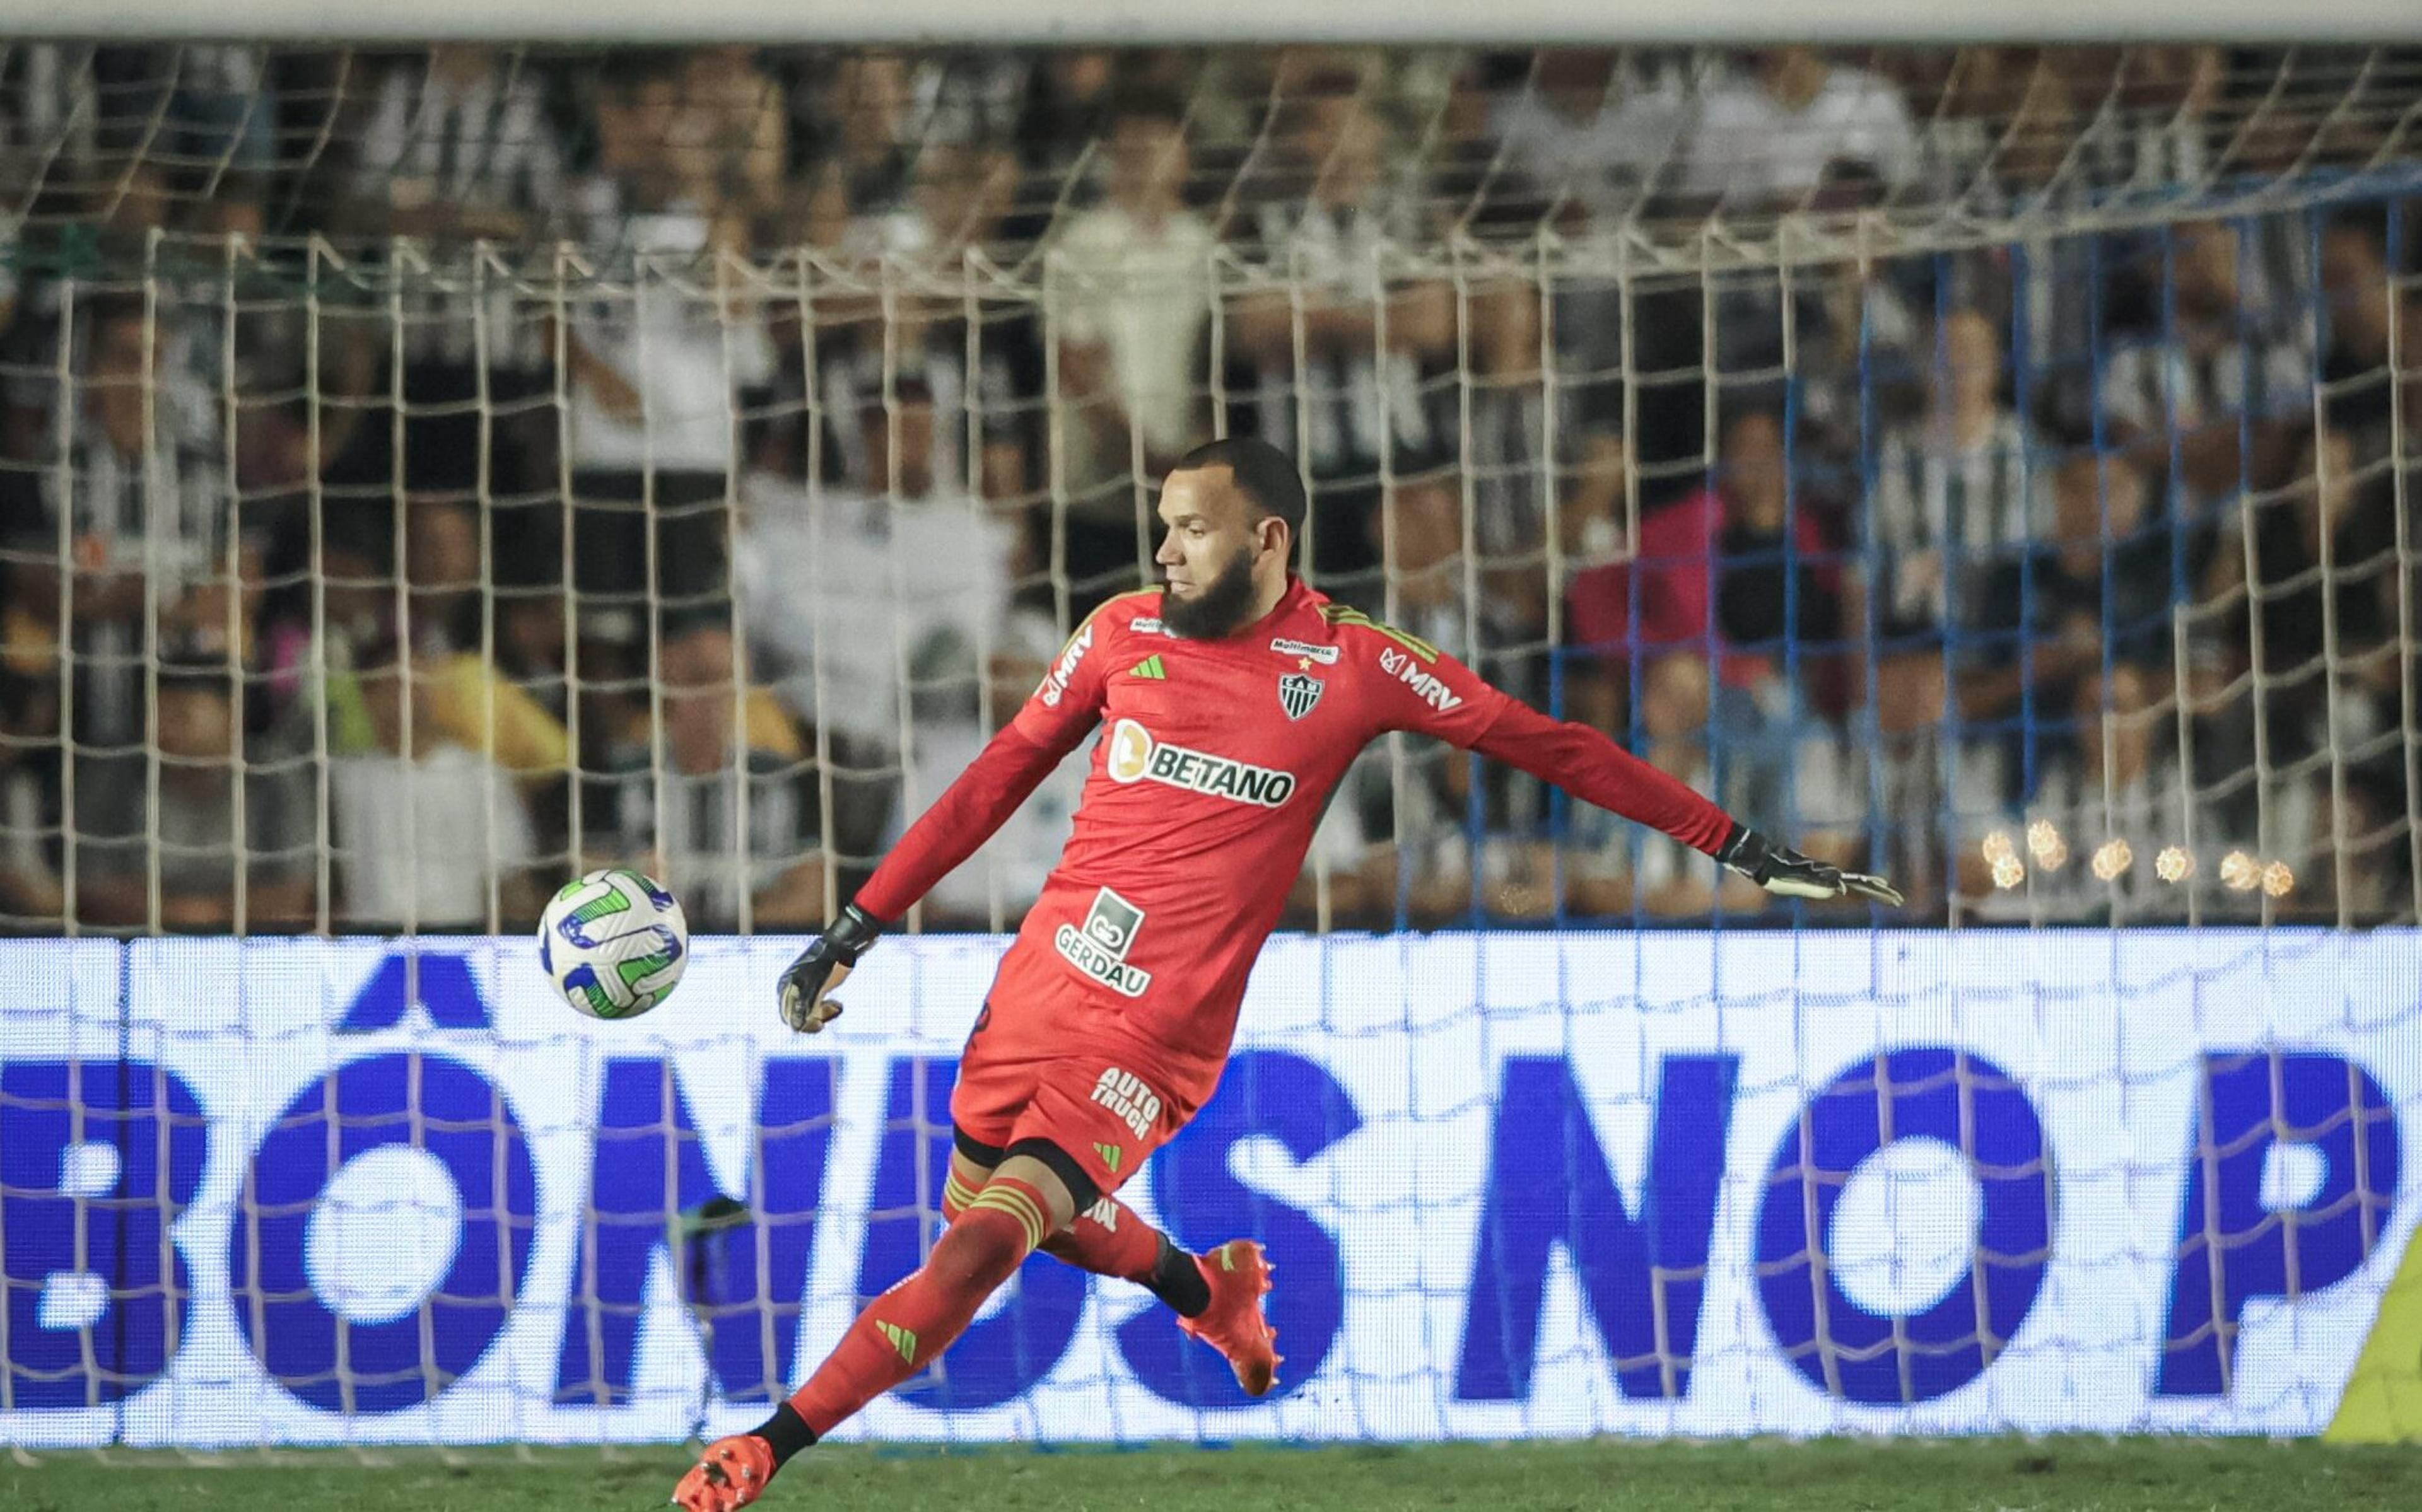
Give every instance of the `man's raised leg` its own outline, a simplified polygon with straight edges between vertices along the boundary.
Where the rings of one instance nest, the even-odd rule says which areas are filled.
[[[1075,1214],[1071,1224],[1049,1236],[1041,1246],[1043,1252],[1077,1269],[1142,1286],[1182,1317],[1199,1317],[1211,1304],[1211,1293],[1197,1259],[1112,1195],[1104,1194]],[[940,1203],[945,1224],[952,1221],[991,1177],[993,1168],[974,1159],[964,1146],[954,1149]]]
[[[756,1430],[716,1442],[678,1485],[672,1501],[689,1512],[730,1512],[755,1502],[782,1463],[935,1359],[962,1333],[982,1305],[1048,1235],[1069,1224],[1076,1204],[1063,1180],[1046,1164],[1030,1157],[1013,1156],[1002,1163],[943,1232],[920,1268],[868,1305],[816,1372]]]
[[[1180,1329],[1223,1354],[1246,1394],[1259,1397],[1271,1390],[1282,1357],[1274,1349],[1276,1332],[1263,1315],[1261,1300],[1270,1289],[1270,1267],[1258,1242],[1237,1239],[1198,1256],[1188,1253],[1110,1194],[1086,1193],[1095,1198],[1043,1243],[1043,1252],[1081,1270],[1142,1285],[1178,1316]],[[941,1201],[946,1223],[983,1187],[990,1171],[962,1145],[954,1151]]]

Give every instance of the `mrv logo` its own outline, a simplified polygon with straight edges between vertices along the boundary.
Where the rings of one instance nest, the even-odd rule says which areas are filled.
[[[1147,780],[1253,805],[1273,808],[1282,807],[1298,785],[1294,774],[1156,740],[1144,726],[1133,719],[1120,719],[1113,727],[1107,747],[1106,771],[1113,780],[1123,784]]]
[[[1382,671],[1398,678],[1436,710],[1446,713],[1463,702],[1442,680],[1404,651],[1387,647],[1380,652],[1379,661]]]
[[[1036,690],[1046,707],[1056,708],[1062,701],[1077,667],[1093,642],[1095,628],[1091,617],[1072,638]]]

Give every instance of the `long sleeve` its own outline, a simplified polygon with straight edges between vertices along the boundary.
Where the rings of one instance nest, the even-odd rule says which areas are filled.
[[[1068,640],[1042,682],[1018,712],[905,834],[853,901],[887,925],[900,918],[938,881],[975,852],[1099,723],[1108,683],[1102,658],[1088,655],[1096,641],[1115,632],[1115,624],[1135,614],[1142,594],[1118,596],[1096,609]]]
[[[1593,804],[1662,832],[1711,856],[1729,834],[1732,819],[1722,808],[1677,779],[1629,754],[1606,736],[1583,725],[1553,720],[1497,689],[1457,659],[1399,631],[1383,631],[1393,642],[1379,653],[1376,718],[1377,728],[1416,730],[1518,767]]]
[[[1505,761],[1599,807],[1662,832],[1704,853],[1714,855],[1727,836],[1733,821],[1723,809],[1676,778],[1631,755],[1600,732],[1580,724],[1553,720],[1516,700],[1507,699],[1495,721],[1470,747],[1484,756]]]
[[[937,882],[971,856],[1025,801],[1074,746],[1075,740],[1057,746],[1039,744],[1014,724],[999,732],[891,850],[854,900],[875,919],[888,924],[899,919]]]

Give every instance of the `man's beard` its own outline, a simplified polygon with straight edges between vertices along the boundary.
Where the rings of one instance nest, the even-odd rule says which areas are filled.
[[[1240,547],[1229,564],[1190,600],[1163,589],[1161,616],[1164,626],[1180,637],[1207,640],[1221,638],[1243,627],[1252,609],[1253,592],[1250,548]]]

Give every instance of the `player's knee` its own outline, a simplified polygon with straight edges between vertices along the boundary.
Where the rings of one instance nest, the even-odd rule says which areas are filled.
[[[990,1177],[990,1170],[966,1161],[963,1157],[954,1156],[945,1179],[939,1206],[945,1224],[954,1222],[980,1192]]]
[[[925,1269],[932,1281],[951,1291],[976,1291],[987,1294],[1007,1280],[1027,1254],[1026,1232],[1013,1220],[1005,1218],[993,1209],[979,1209],[971,1216],[951,1224],[927,1257]]]
[[[1078,1213],[1091,1207],[1102,1193],[1079,1162],[1048,1138],[1031,1137],[1013,1143],[996,1176],[1012,1177],[1033,1187],[1049,1204],[1052,1233],[1067,1228]]]

